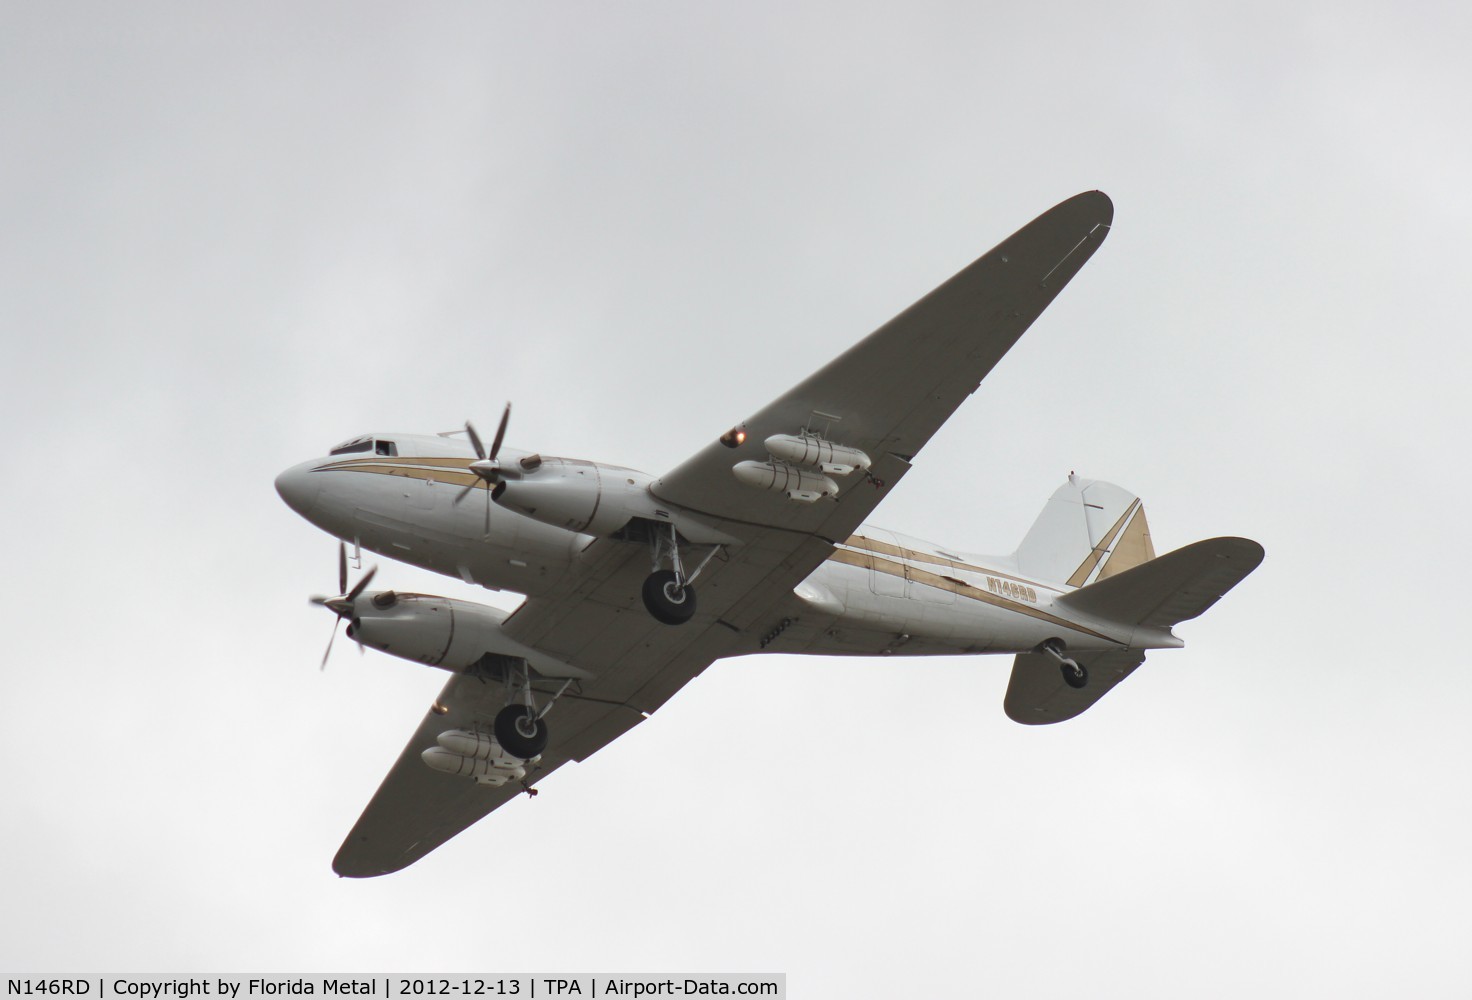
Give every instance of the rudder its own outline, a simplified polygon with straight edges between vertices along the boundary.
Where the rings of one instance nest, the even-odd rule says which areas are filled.
[[[1037,579],[1081,587],[1154,559],[1155,554],[1142,502],[1128,490],[1102,481],[1080,479],[1071,473],[1067,482],[1055,491],[1012,557],[1021,573]]]

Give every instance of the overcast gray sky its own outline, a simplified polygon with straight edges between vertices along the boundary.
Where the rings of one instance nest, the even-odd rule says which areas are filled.
[[[6,805],[0,809],[0,965],[7,970],[787,971],[793,996],[1465,996],[1472,983],[1472,819],[1466,619],[1467,282],[1472,100],[1465,4],[556,4],[6,4],[0,14],[0,416],[8,430],[0,726]],[[1256,537],[1269,552],[1263,568],[1087,715],[1052,729],[1024,729],[1001,714],[1008,658],[862,661],[771,657],[718,663],[645,725],[395,877],[336,880],[329,861],[444,677],[342,645],[325,675],[315,669],[331,620],[304,599],[334,583],[334,543],[278,502],[274,474],[364,430],[446,430],[515,402],[512,445],[665,471],[1056,201],[1096,186],[1114,197],[1117,223],[1103,249],[930,445],[875,523],[972,551],[1009,551],[1070,468],[1143,495],[1160,551],[1219,533]],[[379,581],[505,605],[513,599],[385,563]]]

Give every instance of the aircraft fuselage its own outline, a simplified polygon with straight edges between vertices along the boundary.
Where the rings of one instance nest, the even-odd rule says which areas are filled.
[[[1073,588],[1023,575],[1004,558],[972,556],[865,524],[796,588],[791,628],[784,629],[780,651],[836,655],[933,654],[1023,652],[1055,638],[1071,649],[1158,648],[1182,645],[1168,630],[1129,629],[1054,606],[1057,598]],[[281,495],[303,517],[334,536],[384,556],[494,590],[540,597],[577,578],[594,535],[549,524],[493,503],[487,484],[476,484],[456,503],[470,479],[466,470],[475,455],[467,443],[441,436],[395,434],[362,439],[378,450],[344,452],[294,466],[276,480]],[[550,457],[541,463],[565,463],[568,474],[598,476],[632,495],[647,495],[652,477],[634,470]],[[756,637],[747,653],[764,651],[772,637]],[[509,447],[501,452],[508,464],[528,456]]]

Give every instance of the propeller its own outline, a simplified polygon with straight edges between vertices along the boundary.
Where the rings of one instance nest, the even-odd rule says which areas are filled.
[[[465,427],[468,436],[478,458],[469,465],[469,470],[487,484],[486,493],[485,534],[490,535],[490,524],[491,486],[501,482],[501,468],[498,458],[509,420],[511,405],[508,401],[488,453],[484,447],[481,440],[472,423],[467,421]],[[476,488],[477,483],[471,483],[456,496],[453,503],[457,505]]]
[[[338,623],[344,619],[351,619],[353,615],[354,603],[373,579],[377,571],[377,566],[370,567],[360,580],[349,590],[347,586],[348,569],[345,542],[339,542],[338,581],[341,596],[331,598],[319,595],[313,596],[309,599],[311,603],[324,606],[333,611],[337,617],[334,622],[331,636],[319,669],[324,671],[338,630]],[[362,646],[359,642],[359,651],[362,652]]]

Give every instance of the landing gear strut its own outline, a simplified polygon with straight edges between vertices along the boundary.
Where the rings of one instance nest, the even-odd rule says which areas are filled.
[[[1040,647],[1040,652],[1050,656],[1059,663],[1064,682],[1069,686],[1075,689],[1082,689],[1088,684],[1088,673],[1084,666],[1073,659],[1063,656],[1063,644],[1057,640],[1049,640]]]
[[[713,545],[692,572],[686,572],[680,550],[680,540],[674,525],[668,525],[668,536],[657,529],[652,539],[654,571],[645,579],[642,589],[642,597],[647,610],[657,620],[666,625],[681,625],[695,616],[696,596],[692,583],[720,549],[721,545]],[[661,563],[667,560],[672,568],[662,570]]]

